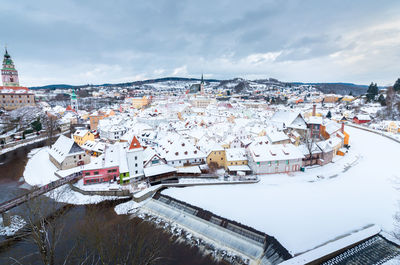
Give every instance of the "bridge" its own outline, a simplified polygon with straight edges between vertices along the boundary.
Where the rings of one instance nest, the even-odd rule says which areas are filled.
[[[44,194],[61,186],[68,183],[72,182],[81,178],[82,176],[80,172],[79,172],[71,174],[65,177],[49,183],[40,187],[36,188],[25,194],[9,200],[0,204],[0,214],[2,214],[13,208],[26,202],[32,199]]]

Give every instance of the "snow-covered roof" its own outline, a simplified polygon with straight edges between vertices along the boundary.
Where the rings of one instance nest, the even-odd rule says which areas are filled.
[[[226,161],[236,161],[247,160],[246,150],[243,148],[231,148],[225,150],[226,156]]]
[[[247,165],[231,165],[233,166],[228,166],[228,170],[231,171],[251,171],[250,167]]]
[[[300,150],[300,149],[295,146],[291,144],[280,144],[276,145],[262,145],[250,146],[249,149],[253,159],[255,162],[270,161],[300,159],[304,158],[304,156]]]
[[[338,131],[341,127],[338,123],[331,121],[332,122],[328,122],[326,125],[325,131],[330,135]]]
[[[183,167],[177,168],[177,173],[190,174],[200,174],[201,172],[200,168],[198,167],[200,166],[191,166],[187,167]]]
[[[86,129],[78,129],[78,131],[77,129],[73,135],[75,136],[82,137],[86,135],[86,134],[90,131]]]
[[[75,143],[74,140],[63,135],[60,135],[60,136],[55,143],[54,143],[49,151],[49,153],[58,163],[62,163],[67,156],[77,154],[84,153],[84,150]]]
[[[273,143],[283,141],[290,139],[289,138],[284,132],[275,130],[269,130],[266,135],[269,140]]]
[[[318,116],[310,116],[309,118],[308,116],[307,123],[310,124],[322,124],[323,122],[323,118]]]
[[[367,114],[359,114],[361,115],[356,115],[355,118],[357,118],[359,120],[371,120],[371,117]]]
[[[166,164],[161,164],[159,165],[153,166],[144,168],[144,175],[147,177],[149,177],[164,174],[175,172],[178,170],[175,168]]]

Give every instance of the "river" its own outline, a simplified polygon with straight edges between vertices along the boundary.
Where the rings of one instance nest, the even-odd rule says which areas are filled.
[[[159,245],[161,246],[159,255],[161,258],[158,264],[180,264],[184,265],[191,264],[227,264],[224,262],[217,262],[208,256],[204,256],[198,248],[177,242],[176,238],[172,238],[170,234],[156,227],[151,223],[135,217],[131,218],[125,215],[119,216],[113,210],[116,202],[104,202],[98,205],[88,205],[68,207],[64,214],[53,221],[64,224],[62,232],[62,239],[57,246],[56,253],[56,264],[62,263],[63,259],[67,254],[76,244],[76,239],[83,232],[83,220],[101,220],[103,227],[114,227],[120,225],[124,225],[128,222],[132,225],[137,233],[145,233],[146,238],[151,240],[156,238]],[[0,202],[5,201],[23,192],[24,183],[21,178],[28,159],[27,154],[31,149],[43,146],[43,143],[37,143],[8,153],[0,157]],[[0,264],[14,264],[13,259],[21,260],[21,264],[42,264],[38,254],[32,254],[37,252],[37,247],[29,236],[20,240],[13,241],[10,245],[0,248]],[[12,210],[13,214],[21,211],[21,205]]]

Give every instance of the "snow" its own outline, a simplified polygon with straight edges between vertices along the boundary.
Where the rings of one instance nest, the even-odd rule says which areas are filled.
[[[148,201],[149,200],[145,200],[142,202],[138,203],[132,200],[129,201],[124,203],[119,204],[113,208],[118,215],[129,214],[133,212],[137,209],[141,207],[142,205]]]
[[[144,168],[144,173],[146,177],[149,177],[164,174],[178,171],[175,168],[165,164],[159,164],[161,165],[157,165]]]
[[[25,170],[23,175],[25,180],[29,185],[34,186],[42,186],[47,184],[58,179],[54,174],[55,171],[58,170],[54,164],[49,160],[49,152],[48,154],[49,148],[44,146],[43,148],[39,148],[31,150],[31,152],[27,154],[30,159],[26,165]]]
[[[371,224],[377,224],[384,230],[390,232],[394,230],[394,222],[393,217],[397,210],[397,202],[400,198],[394,182],[400,177],[400,164],[397,160],[400,156],[400,149],[398,144],[389,139],[355,128],[347,128],[350,138],[351,149],[348,154],[323,167],[307,168],[305,172],[296,172],[289,175],[277,174],[262,176],[258,184],[189,187],[181,189],[171,188],[163,191],[163,193],[212,212],[223,217],[237,221],[273,236],[293,254],[305,252],[338,237]]]
[[[188,174],[201,174],[201,170],[200,170],[199,166],[187,166],[189,167],[185,167],[177,168],[177,173]]]
[[[298,256],[295,257],[279,264],[284,265],[300,265],[304,264],[309,263],[316,260],[333,253],[338,250],[343,249],[349,246],[357,243],[374,235],[378,234],[381,230],[378,226],[375,225],[356,232],[350,235],[332,242]]]
[[[0,218],[0,235],[5,236],[12,236],[26,224],[26,221],[23,220],[22,217],[21,217],[17,215],[14,215],[9,218],[11,218],[11,222],[10,226],[3,226],[3,221],[1,216]]]

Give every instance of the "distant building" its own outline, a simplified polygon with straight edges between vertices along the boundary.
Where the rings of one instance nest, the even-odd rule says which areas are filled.
[[[201,93],[199,94],[204,95],[204,82],[203,75],[201,76],[201,80],[200,84],[192,84],[189,89],[189,93],[192,94]]]
[[[367,114],[365,115],[361,114],[361,115],[354,116],[353,118],[353,122],[357,124],[360,124],[367,123],[371,121],[371,117]]]
[[[75,89],[73,89],[71,97],[71,107],[74,111],[78,111],[78,101],[75,91]]]
[[[131,99],[132,101],[132,107],[136,109],[140,109],[150,104],[150,99],[145,96],[141,97],[135,97]]]
[[[35,101],[34,96],[27,87],[23,87],[19,86],[18,72],[15,67],[10,55],[8,53],[7,49],[6,49],[3,61],[3,67],[1,71],[3,85],[0,89],[0,107],[6,110],[11,110],[19,108],[25,106],[35,106]]]

